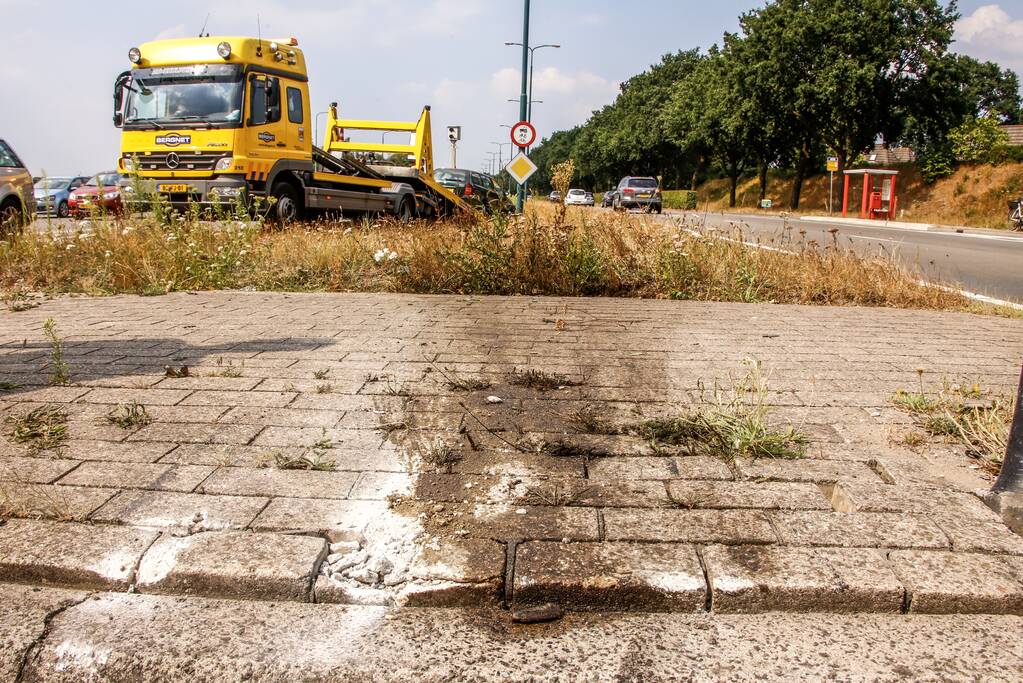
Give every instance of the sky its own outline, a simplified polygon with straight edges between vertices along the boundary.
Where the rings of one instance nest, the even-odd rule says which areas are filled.
[[[415,120],[424,104],[432,105],[436,165],[449,165],[445,126],[462,125],[458,166],[482,168],[490,151],[509,158],[508,126],[518,121],[520,50],[503,43],[522,39],[522,2],[518,0],[254,0],[243,2],[178,0],[174,3],[135,3],[129,13],[90,3],[53,0],[41,6],[19,0],[0,0],[6,58],[0,61],[0,133],[37,175],[89,174],[114,167],[119,149],[119,131],[112,126],[112,86],[117,74],[128,68],[128,48],[157,38],[197,36],[209,13],[207,31],[214,35],[256,34],[258,16],[264,38],[298,37],[309,66],[312,109],[323,112],[330,101],[340,101],[342,117]],[[535,81],[533,119],[541,138],[584,121],[593,110],[613,101],[621,82],[657,62],[664,53],[719,43],[723,32],[737,30],[739,14],[764,4],[754,0],[646,0],[639,20],[634,5],[617,0],[532,0],[531,45],[554,43],[562,47],[536,50]],[[986,60],[991,59],[1023,75],[1023,0],[961,0],[954,50]]]

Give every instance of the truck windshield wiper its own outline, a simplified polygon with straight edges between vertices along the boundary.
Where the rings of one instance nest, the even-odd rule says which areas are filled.
[[[131,124],[149,124],[158,129],[166,129],[166,127],[158,122],[156,118],[143,118],[139,119],[133,119],[125,122]]]

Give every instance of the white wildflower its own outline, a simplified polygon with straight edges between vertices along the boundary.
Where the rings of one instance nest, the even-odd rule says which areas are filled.
[[[106,250],[104,254],[105,257],[110,257],[112,256],[112,252],[110,250]]]
[[[388,260],[394,260],[398,258],[398,254],[395,252],[390,252],[388,256]]]
[[[176,236],[172,234],[167,236],[166,240],[168,243],[176,240]]]
[[[380,263],[387,258],[388,254],[391,253],[389,249],[385,247],[374,254],[373,258],[376,263]]]
[[[68,251],[73,250],[75,247],[76,246],[72,243],[70,243],[66,245],[65,250]]]

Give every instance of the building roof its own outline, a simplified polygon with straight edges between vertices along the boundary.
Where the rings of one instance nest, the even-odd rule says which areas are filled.
[[[1012,125],[1003,125],[999,127],[1008,135],[1008,144],[1015,146],[1023,146],[1023,124],[1016,124]]]

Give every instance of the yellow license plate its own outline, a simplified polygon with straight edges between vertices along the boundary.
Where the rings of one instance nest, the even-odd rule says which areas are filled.
[[[652,195],[649,193],[642,193],[637,195],[640,198],[650,198]]]
[[[189,191],[189,187],[185,184],[159,184],[157,188],[158,192],[171,193],[183,193]]]

